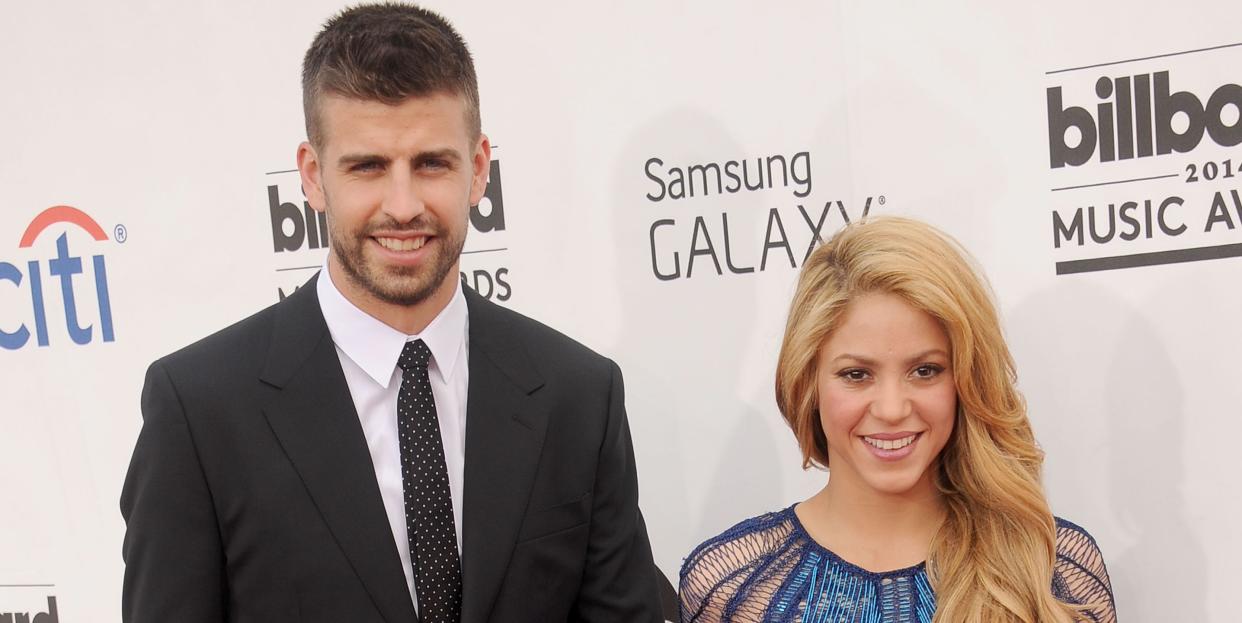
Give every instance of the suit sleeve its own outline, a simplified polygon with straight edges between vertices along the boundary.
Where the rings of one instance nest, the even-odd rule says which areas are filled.
[[[226,619],[226,589],[222,543],[213,502],[181,400],[165,368],[158,361],[148,369],[141,401],[143,424],[124,484],[120,505],[127,526],[122,549],[125,566],[122,597],[122,620],[126,623],[223,623]]]
[[[635,460],[624,405],[624,389],[620,370],[610,361],[611,384],[606,428],[595,476],[591,525],[585,573],[571,619],[575,621],[598,623],[662,622],[656,571],[644,522],[638,504],[638,487]]]

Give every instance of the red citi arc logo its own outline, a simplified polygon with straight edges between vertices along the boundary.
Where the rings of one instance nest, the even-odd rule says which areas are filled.
[[[51,343],[44,290],[44,261],[28,260],[23,271],[17,264],[0,261],[0,282],[7,282],[29,293],[33,318],[33,334],[27,322],[19,322],[17,329],[12,329],[12,318],[0,318],[0,349],[15,350],[22,348],[30,342],[32,337],[38,346],[45,347]],[[93,325],[83,326],[79,316],[80,309],[76,295],[74,277],[83,273],[83,257],[72,255],[69,248],[69,235],[67,227],[55,240],[56,255],[46,261],[46,274],[48,278],[58,278],[64,310],[65,325],[69,337],[75,344],[84,345],[92,341],[95,334]],[[18,245],[20,249],[29,249],[44,232],[60,224],[72,225],[84,231],[95,241],[106,242],[108,237],[96,221],[84,212],[74,207],[61,205],[48,208],[35,217],[25,230]],[[94,295],[99,313],[99,337],[104,342],[111,342],[115,340],[104,255],[92,255],[89,260],[93,269]],[[118,241],[124,229],[118,226]]]

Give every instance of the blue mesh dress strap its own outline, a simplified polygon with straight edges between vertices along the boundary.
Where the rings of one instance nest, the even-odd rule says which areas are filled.
[[[783,513],[769,513],[740,523],[696,548],[683,564],[680,583],[681,621],[688,623],[695,621],[759,621],[787,576],[802,554],[795,541],[790,539],[792,526]]]
[[[1056,518],[1057,542],[1057,556],[1054,568],[1053,593],[1061,601],[1073,604],[1091,604],[1095,605],[1081,613],[1085,620],[1102,623],[1115,623],[1117,619],[1111,585],[1103,557],[1094,539],[1082,528],[1064,519]]]

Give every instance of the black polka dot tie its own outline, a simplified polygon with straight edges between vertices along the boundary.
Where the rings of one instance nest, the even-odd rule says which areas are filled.
[[[449,482],[433,394],[427,368],[432,353],[423,341],[417,340],[405,344],[397,364],[404,372],[398,400],[398,423],[407,529],[415,582],[415,589],[421,623],[458,623],[460,619],[462,583]]]

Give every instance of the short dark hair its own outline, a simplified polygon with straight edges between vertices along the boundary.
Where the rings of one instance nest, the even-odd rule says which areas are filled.
[[[468,126],[477,138],[481,130],[477,78],[471,55],[463,39],[441,15],[412,4],[386,2],[360,5],[345,10],[330,19],[313,41],[304,58],[302,77],[303,103],[308,140],[318,148],[323,138],[318,106],[322,95],[329,94],[396,105],[410,97],[421,97],[443,92],[458,95],[466,100]]]

